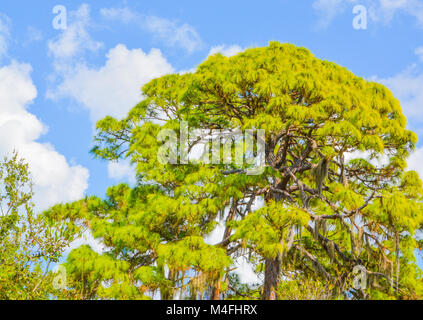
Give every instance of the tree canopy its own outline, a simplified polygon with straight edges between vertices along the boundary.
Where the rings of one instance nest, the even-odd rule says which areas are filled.
[[[111,161],[130,160],[136,170],[137,184],[132,188],[125,183],[109,188],[106,198],[90,197],[73,203],[54,206],[44,214],[52,221],[63,221],[79,230],[87,229],[107,247],[101,255],[86,245],[72,251],[65,264],[69,281],[66,296],[73,298],[145,299],[159,293],[161,298],[264,299],[312,298],[343,299],[410,299],[423,298],[421,271],[416,265],[415,250],[420,247],[416,234],[423,224],[422,183],[416,171],[407,171],[407,158],[417,142],[416,134],[406,129],[406,121],[399,102],[385,86],[359,77],[334,63],[318,59],[306,49],[272,41],[267,47],[248,49],[232,57],[215,54],[198,66],[195,72],[168,75],[152,80],[142,88],[143,99],[122,119],[106,117],[98,122],[93,152],[97,157]],[[260,174],[247,174],[254,162],[244,161],[242,165],[233,161],[174,163],[160,161],[158,154],[164,142],[157,138],[164,128],[177,134],[176,154],[180,160],[184,151],[181,144],[182,122],[208,136],[215,130],[229,134],[239,130],[264,130],[265,166]],[[235,273],[236,261],[241,257],[247,258],[263,281],[256,286],[243,284]],[[355,285],[355,269],[358,265],[364,267],[365,287]],[[189,135],[188,151],[207,145],[196,135]],[[219,225],[223,230],[221,240],[212,244],[205,240]],[[243,158],[253,158],[257,152],[244,153]],[[248,149],[246,140],[241,143],[242,150]],[[237,153],[234,145],[229,156]]]
[[[15,300],[48,299],[53,295],[58,293],[53,284],[55,274],[48,269],[51,264],[57,263],[66,247],[76,234],[59,222],[52,224],[48,222],[45,216],[34,213],[32,182],[28,167],[24,160],[19,158],[16,152],[9,157],[0,162],[0,300]]]

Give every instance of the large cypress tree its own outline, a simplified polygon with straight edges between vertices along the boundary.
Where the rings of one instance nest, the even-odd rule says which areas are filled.
[[[159,290],[162,299],[171,299],[179,292],[192,298],[260,297],[264,299],[305,298],[421,298],[423,294],[420,273],[414,254],[419,245],[415,237],[423,222],[422,183],[416,172],[406,170],[406,160],[416,143],[416,134],[406,129],[406,121],[398,101],[384,85],[360,78],[336,64],[315,58],[308,50],[272,41],[268,47],[249,49],[230,58],[218,54],[211,56],[192,73],[167,75],[151,81],[142,88],[143,100],[122,119],[107,117],[98,122],[93,153],[102,159],[117,161],[129,158],[135,166],[139,184],[133,189],[123,185],[110,188],[107,199],[89,198],[73,204],[56,206],[47,213],[52,218],[83,222],[108,248],[98,266],[92,265],[88,273],[95,278],[84,281],[81,260],[70,256],[66,266],[75,284],[82,279],[83,287],[73,286],[69,292],[90,291],[89,297],[142,298],[145,291]],[[175,130],[177,137],[176,157],[181,160],[180,134],[185,123],[191,128],[201,129],[205,137],[217,130],[229,134],[238,130],[265,130],[265,170],[255,175],[247,174],[254,164],[246,160],[243,164],[198,162],[185,164],[160,161],[158,154],[163,143],[158,137],[162,129]],[[248,256],[257,273],[264,274],[264,282],[257,290],[244,286],[231,274],[234,258],[241,255]],[[206,244],[203,239],[214,230],[218,219],[225,225],[221,242],[214,245]],[[367,289],[357,286],[354,279],[357,266],[365,274]],[[188,150],[204,145],[204,140],[189,136]],[[95,255],[86,247],[77,249],[79,255]],[[308,296],[296,294],[312,288],[317,289]],[[254,153],[244,154],[244,158],[255,157]],[[110,286],[98,286],[107,281]]]

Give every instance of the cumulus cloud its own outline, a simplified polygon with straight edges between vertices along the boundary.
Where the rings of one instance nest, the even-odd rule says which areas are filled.
[[[376,20],[381,20],[385,23],[389,23],[392,19],[396,13],[404,13],[412,16],[416,18],[419,25],[423,26],[423,2],[420,0],[379,0],[379,6],[374,10],[379,14],[375,15]]]
[[[56,67],[60,67],[62,62],[72,59],[86,51],[94,52],[101,48],[103,44],[92,39],[88,31],[91,24],[90,17],[90,9],[87,4],[83,4],[75,11],[69,12],[69,22],[67,28],[60,33],[56,38],[48,42],[48,53],[54,58],[56,63]]]
[[[238,45],[219,45],[211,48],[209,52],[209,56],[217,53],[221,53],[223,55],[228,57],[233,56],[239,53],[244,49]]]
[[[418,172],[421,179],[423,179],[423,147],[421,148],[417,148],[411,155],[408,161],[408,167],[410,170],[414,170]]]
[[[69,245],[64,252],[63,255],[65,257],[73,250],[78,248],[83,245],[88,244],[91,248],[94,251],[100,254],[106,253],[105,252],[109,249],[111,249],[104,245],[104,243],[99,239],[95,239],[92,234],[89,230],[86,230],[82,235],[82,236],[76,239],[72,242]]]
[[[27,38],[24,44],[26,45],[33,42],[37,42],[42,40],[43,39],[43,35],[41,31],[38,29],[32,26],[29,26],[27,29],[27,34],[26,36]]]
[[[35,195],[34,199],[37,209],[44,209],[58,202],[76,200],[82,197],[88,186],[87,180],[89,175],[88,170],[78,165],[72,166],[68,164],[65,157],[57,152],[51,144],[37,142],[38,138],[47,131],[46,126],[34,115],[28,112],[27,108],[37,96],[37,91],[30,76],[31,65],[13,61],[10,65],[0,68],[0,154],[4,155],[16,150],[29,164],[33,178]]]
[[[85,60],[85,53],[94,52],[102,47],[102,43],[94,40],[88,31],[91,25],[88,5],[83,5],[75,12],[71,12],[68,27],[65,31],[49,43],[49,52],[54,61],[55,74],[51,78],[53,82],[47,93],[47,97],[56,100],[64,98],[71,98],[87,109],[94,125],[99,119],[109,115],[118,118],[124,117],[134,105],[142,99],[141,92],[141,87],[152,79],[174,71],[172,67],[163,56],[160,50],[152,49],[147,53],[140,49],[128,49],[124,44],[119,44],[107,52],[105,65],[99,66],[88,66]],[[134,170],[128,163],[114,162],[108,164],[108,175],[113,179],[124,179],[131,183],[135,182]],[[134,22],[136,15],[127,9],[102,9],[101,14],[108,19],[116,19],[126,23]]]
[[[108,176],[113,179],[115,179],[121,181],[123,180],[128,182],[131,184],[135,184],[136,182],[135,167],[128,160],[124,160],[118,162],[112,161],[108,163]]]
[[[186,23],[180,23],[177,21],[164,18],[152,15],[146,15],[138,13],[126,7],[122,8],[104,8],[100,11],[103,17],[109,20],[119,21],[126,24],[133,23],[137,25],[140,28],[152,34],[156,38],[161,41],[166,45],[172,47],[179,47],[191,53],[202,48],[203,44],[201,38],[194,27]]]
[[[141,100],[141,86],[154,78],[173,72],[173,68],[162,55],[159,49],[152,49],[148,54],[139,49],[128,49],[125,45],[119,44],[108,52],[106,56],[107,60],[104,66],[97,68],[91,68],[83,64],[76,65],[72,72],[65,73],[63,82],[59,85],[56,91],[50,93],[50,97],[55,98],[70,97],[79,102],[90,111],[92,121],[95,122],[107,115],[115,117],[123,117],[135,104]]]
[[[423,124],[423,74],[417,71],[416,66],[413,66],[394,76],[387,78],[381,78],[373,77],[372,80],[379,82],[387,86],[393,92],[394,96],[400,100],[403,111],[406,116],[410,121],[410,124],[414,126]]]
[[[200,37],[194,28],[188,24],[184,23],[179,25],[177,22],[162,18],[154,16],[146,16],[145,27],[155,36],[166,43],[171,46],[179,46],[185,49],[190,53],[202,47],[202,42]]]
[[[130,23],[136,22],[140,18],[139,14],[134,11],[129,9],[128,7],[123,7],[125,8],[104,8],[100,10],[101,15],[105,18],[111,20],[115,20],[120,21],[127,24]]]
[[[423,60],[423,46],[416,48],[415,53],[419,58],[422,62]]]
[[[259,284],[263,282],[255,271],[254,269],[254,265],[249,262],[247,258],[243,257],[240,257],[235,260],[235,266],[237,266],[237,268],[234,272],[238,274],[240,278],[241,283],[245,283],[251,285]]]
[[[400,101],[403,112],[408,120],[408,127],[416,132],[420,137],[423,133],[422,127],[423,125],[423,73],[420,72],[418,64],[414,64],[403,71],[391,77],[385,78],[379,78],[375,76],[370,79],[373,81],[380,82],[389,88],[393,93],[396,98]],[[409,169],[417,171],[422,178],[423,176],[423,146],[415,150],[411,155],[408,161]],[[416,55],[423,61],[423,46],[415,50]]]
[[[345,11],[346,5],[352,1],[348,0],[315,0],[312,5],[313,9],[318,13],[319,17],[318,25],[320,28],[324,28],[328,26],[337,15],[341,14]]]

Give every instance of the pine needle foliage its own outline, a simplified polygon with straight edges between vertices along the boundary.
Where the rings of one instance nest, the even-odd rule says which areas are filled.
[[[337,64],[316,58],[307,49],[272,41],[267,47],[248,49],[234,56],[212,55],[192,73],[167,75],[151,81],[142,88],[143,99],[122,119],[106,117],[98,122],[93,153],[100,158],[113,161],[128,159],[135,165],[139,183],[133,190],[126,185],[111,187],[105,200],[92,197],[75,203],[53,207],[47,215],[59,221],[83,221],[97,238],[109,248],[104,254],[115,263],[116,274],[101,266],[89,268],[94,277],[82,282],[92,290],[93,283],[106,280],[138,288],[140,295],[126,293],[120,297],[140,297],[147,292],[159,291],[163,300],[178,297],[199,298],[252,297],[258,294],[241,285],[231,289],[231,277],[236,258],[243,256],[249,259],[264,280],[259,289],[262,299],[306,298],[381,299],[413,299],[423,297],[421,270],[417,267],[414,254],[419,245],[416,236],[423,223],[422,184],[417,172],[407,171],[407,158],[417,142],[416,134],[406,129],[406,121],[399,102],[385,86],[359,77]],[[162,129],[174,130],[179,136],[182,120],[195,129],[226,131],[265,129],[265,169],[261,175],[247,175],[245,170],[251,167],[251,162],[245,161],[241,167],[233,163],[210,164],[205,161],[187,164],[159,162],[157,155],[163,142],[156,138]],[[211,246],[203,241],[216,227],[219,219],[226,229],[220,243]],[[355,288],[353,269],[362,265],[366,271],[366,290]],[[70,256],[66,266],[74,279],[80,279],[79,273],[74,273],[80,263]],[[189,139],[190,149],[199,144],[198,140]],[[90,256],[92,252],[82,248],[78,254]],[[300,295],[301,285],[312,287]],[[88,297],[105,297],[99,292]],[[119,298],[118,294],[108,294],[109,298]],[[265,204],[260,208],[255,207],[261,200]]]

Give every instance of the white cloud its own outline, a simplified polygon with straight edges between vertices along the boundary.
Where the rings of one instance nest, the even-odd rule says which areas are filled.
[[[43,39],[43,35],[41,31],[35,27],[29,26],[27,29],[27,39],[25,43],[26,44],[33,42],[37,42],[42,40]]]
[[[63,60],[69,60],[86,51],[94,52],[101,48],[103,44],[92,39],[88,31],[91,24],[90,19],[90,9],[87,4],[83,4],[75,12],[69,12],[69,22],[67,28],[61,32],[55,39],[48,42],[48,47],[49,53],[55,59],[56,67],[60,68],[60,63],[63,63]]]
[[[132,165],[128,160],[125,160],[117,162],[112,161],[108,163],[108,176],[113,179],[119,180],[123,180],[127,181],[131,184],[135,184],[136,180],[135,170],[134,165]]]
[[[107,58],[105,65],[99,68],[90,68],[83,64],[76,65],[72,71],[64,73],[64,79],[55,92],[50,92],[49,96],[53,98],[68,97],[74,98],[89,110],[93,123],[107,115],[118,117],[123,117],[135,104],[141,100],[141,86],[154,78],[173,72],[173,68],[166,60],[158,49],[152,49],[148,54],[139,49],[135,49],[129,50],[125,45],[119,44],[108,52],[106,56]]]
[[[347,3],[351,1],[348,0],[315,0],[312,5],[313,9],[316,10],[319,16],[318,26],[321,28],[324,28],[328,26],[336,16],[343,13],[345,9]]]
[[[122,8],[104,8],[100,10],[101,15],[105,18],[111,20],[116,20],[120,21],[124,23],[131,23],[136,21],[139,16],[138,15],[138,14],[126,7]]]
[[[194,28],[188,24],[185,23],[180,25],[177,22],[162,18],[154,16],[147,16],[145,22],[145,27],[154,35],[158,38],[166,43],[171,46],[177,46],[181,47],[186,50],[190,53],[201,48],[202,46],[202,42],[200,37]]]
[[[352,160],[361,158],[364,159],[370,163],[374,166],[378,168],[384,167],[389,164],[390,157],[386,154],[382,154],[377,157],[372,159],[370,156],[371,156],[371,152],[369,151],[361,151],[357,150],[353,152],[348,152],[344,154],[346,163]]]
[[[252,264],[244,257],[240,257],[235,260],[235,264],[237,268],[234,272],[238,274],[240,278],[241,283],[250,284],[248,285],[258,284],[263,282],[257,274],[255,273],[253,264]]]
[[[423,147],[421,148],[417,148],[411,155],[408,161],[408,166],[410,170],[414,170],[418,172],[421,179],[423,179]]]
[[[401,12],[415,17],[420,25],[423,26],[423,2],[420,0],[379,0],[379,8],[374,9],[380,14],[378,16],[382,19],[384,23],[388,23],[391,21],[395,14]]]
[[[71,98],[75,100],[88,110],[93,123],[108,115],[118,118],[124,117],[134,105],[142,99],[141,92],[141,87],[152,79],[174,71],[172,67],[162,55],[161,51],[153,48],[148,54],[139,49],[128,49],[125,45],[120,44],[110,50],[106,55],[105,65],[98,67],[87,66],[83,54],[88,51],[95,51],[101,47],[101,43],[93,40],[88,32],[90,24],[89,7],[83,4],[74,14],[67,29],[57,39],[49,42],[49,52],[54,58],[55,73],[52,78],[55,82],[47,93],[47,97],[56,100],[63,98]],[[108,175],[113,179],[124,179],[131,183],[135,182],[134,170],[128,163],[118,162],[108,164]],[[130,23],[135,16],[129,11],[125,9],[102,9],[101,14],[109,19],[118,19],[126,23]]]
[[[0,60],[6,55],[8,47],[8,42],[10,35],[10,19],[5,15],[0,13]]]
[[[102,254],[106,252],[109,248],[105,246],[101,239],[95,239],[92,234],[89,230],[86,230],[82,235],[82,236],[76,239],[72,242],[69,245],[64,252],[63,255],[65,257],[74,249],[76,249],[83,245],[87,244],[90,245],[91,249],[96,252],[100,254]]]
[[[215,245],[221,242],[223,239],[224,234],[225,230],[225,222],[227,215],[229,211],[229,208],[225,208],[225,212],[224,219],[217,218],[216,221],[218,223],[217,225],[210,234],[206,235],[204,239],[205,243],[212,245]]]
[[[217,53],[221,53],[223,55],[228,57],[233,56],[239,53],[244,49],[238,45],[233,45],[227,46],[229,45],[219,45],[211,48],[209,52],[209,56]]]
[[[107,60],[104,66],[98,67],[87,66],[84,55],[87,51],[92,52],[102,47],[102,43],[93,40],[88,31],[91,24],[88,4],[82,4],[78,10],[69,14],[68,27],[56,39],[49,41],[49,53],[53,56],[54,62],[55,74],[51,75],[52,84],[47,93],[47,97],[55,100],[66,97],[73,98],[89,110],[91,119],[94,123],[105,116],[123,117],[142,98],[140,87],[152,79],[174,71],[172,67],[162,55],[161,51],[153,48],[149,53],[145,53],[140,49],[128,49],[124,44],[119,44],[110,50],[106,55]],[[108,19],[116,19],[128,23],[133,21],[138,15],[126,8],[120,9],[101,9],[101,14]]]
[[[423,46],[416,48],[415,53],[419,58],[422,62],[423,60]]]
[[[151,15],[146,15],[138,13],[126,7],[122,8],[103,8],[100,12],[105,19],[119,21],[126,24],[133,23],[143,30],[150,32],[154,37],[161,41],[166,45],[172,47],[179,47],[191,53],[202,48],[203,44],[201,38],[194,27],[186,23],[178,23],[177,21]]]
[[[400,100],[403,111],[407,118],[417,123],[423,124],[423,74],[417,72],[415,66],[413,66],[392,77],[383,79],[375,77],[371,79],[385,85],[393,92],[394,96]]]
[[[403,112],[407,118],[409,123],[409,127],[421,137],[423,133],[422,127],[423,125],[423,73],[419,72],[417,65],[413,65],[396,75],[385,79],[376,77],[372,77],[371,80],[379,82],[388,87],[393,93],[396,98],[400,101]],[[422,179],[423,177],[423,147],[416,149],[410,156],[408,160],[409,169],[417,171]],[[418,58],[423,59],[423,47],[419,47],[415,52],[420,57]]]
[[[27,111],[27,106],[34,101],[38,93],[29,74],[32,69],[30,65],[13,61],[10,65],[0,68],[0,154],[4,155],[9,154],[15,149],[29,164],[33,178],[35,195],[34,199],[37,209],[44,209],[58,202],[76,200],[82,197],[88,186],[87,182],[89,174],[87,169],[80,166],[70,166],[63,155],[59,154],[52,145],[45,143],[40,143],[36,141],[47,129],[43,123],[35,116]]]

